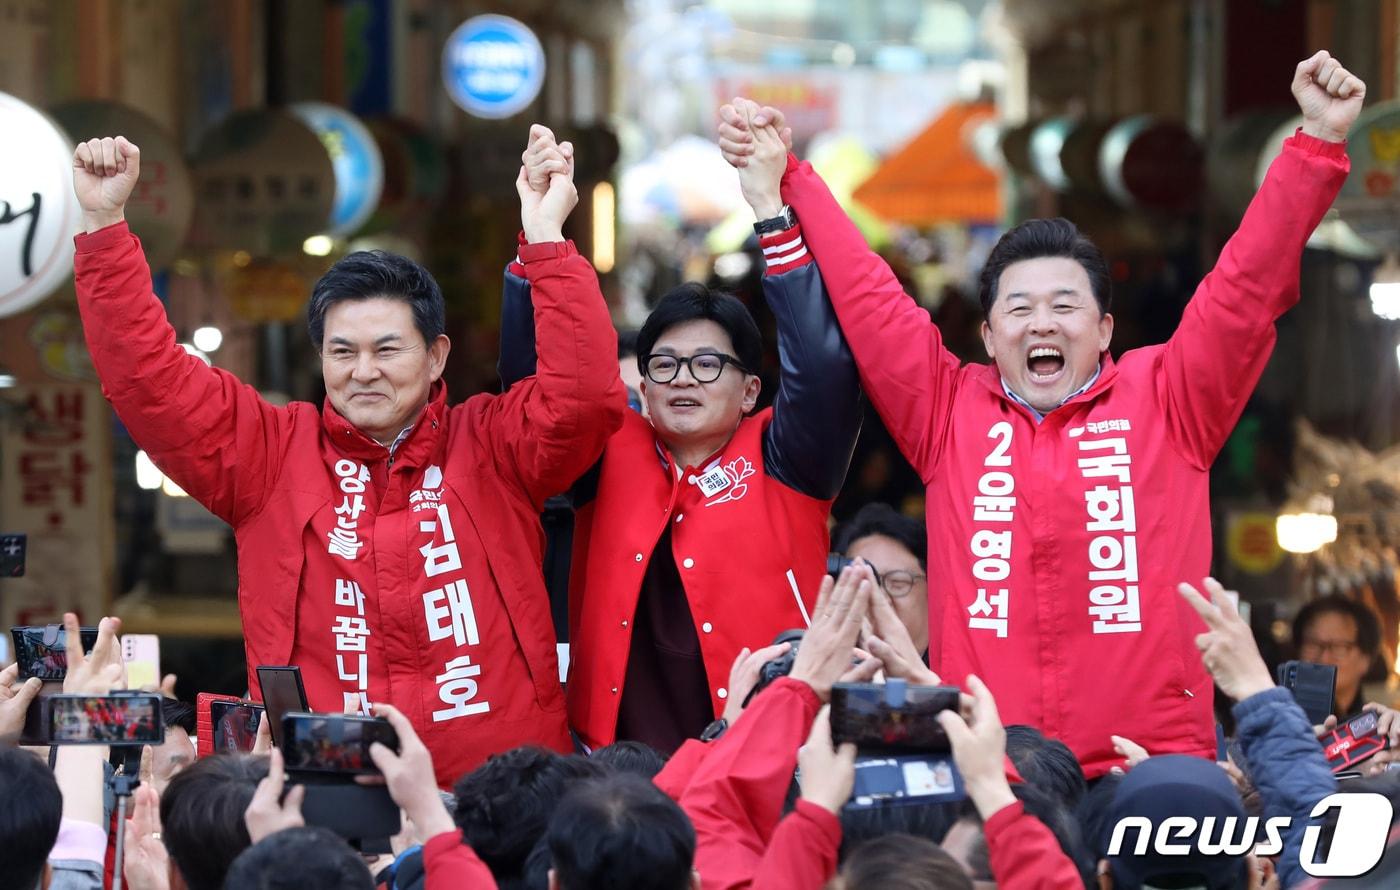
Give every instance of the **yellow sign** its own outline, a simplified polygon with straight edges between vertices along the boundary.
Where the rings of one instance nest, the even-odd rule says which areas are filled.
[[[1261,575],[1270,573],[1282,563],[1285,555],[1283,550],[1279,547],[1275,530],[1275,515],[1270,513],[1253,512],[1232,514],[1227,521],[1226,548],[1230,562],[1244,572]]]

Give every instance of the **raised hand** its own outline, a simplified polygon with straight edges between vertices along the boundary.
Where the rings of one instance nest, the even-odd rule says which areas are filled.
[[[521,155],[531,189],[543,196],[548,192],[551,176],[556,173],[563,174],[572,180],[574,172],[573,145],[569,142],[558,143],[554,133],[542,124],[531,125],[528,147]]]
[[[431,838],[443,833],[456,831],[456,827],[438,791],[431,754],[414,730],[407,717],[390,705],[375,703],[374,714],[388,720],[397,734],[400,750],[396,753],[377,741],[370,747],[370,756],[381,773],[392,799],[402,808],[424,839]]]
[[[1015,799],[1005,775],[1006,734],[992,693],[976,675],[968,675],[966,682],[967,693],[963,696],[961,712],[940,711],[936,718],[949,738],[956,766],[963,777],[967,792],[984,820],[1005,806],[1014,803]]]
[[[1320,51],[1297,65],[1291,89],[1304,116],[1303,132],[1315,137],[1334,142],[1344,141],[1361,110],[1366,92],[1366,84],[1346,69],[1326,51]]]
[[[573,173],[572,152],[565,161],[566,170],[555,172],[551,170],[548,174],[548,189],[542,193],[532,187],[526,166],[522,165],[517,178],[517,190],[521,203],[522,228],[527,242],[532,244],[563,241],[562,225],[578,201],[578,195],[572,179]],[[558,161],[550,156],[542,164],[546,170]],[[526,156],[530,153],[527,147]]]
[[[96,695],[104,695],[115,689],[126,689],[125,665],[122,661],[117,636],[121,624],[120,619],[113,617],[103,618],[99,624],[97,640],[90,655],[83,652],[80,627],[76,614],[64,613],[64,620],[67,670],[63,685],[63,692]]]
[[[140,161],[139,148],[122,136],[90,139],[77,145],[73,162],[75,192],[83,212],[83,223],[86,231],[91,232],[123,220],[125,206],[139,177]]]
[[[133,792],[132,816],[125,822],[125,849],[123,870],[126,886],[131,890],[169,890],[169,858],[161,837],[161,826],[158,793],[149,785],[143,784]]]
[[[851,796],[854,785],[854,763],[857,751],[855,745],[848,742],[836,747],[833,743],[829,718],[830,706],[826,705],[818,713],[806,742],[798,751],[798,762],[801,774],[800,783],[802,798],[822,807],[837,816]]]
[[[33,677],[27,679],[21,684],[17,684],[18,674],[18,664],[11,664],[0,672],[0,743],[6,743],[21,733],[25,720],[27,709],[42,688],[42,681]]]
[[[829,700],[833,683],[846,679],[851,667],[854,647],[867,613],[873,585],[867,568],[864,573],[849,565],[834,583],[829,575],[823,578],[821,590],[810,624],[798,649],[790,675],[792,679],[807,683],[823,702]]]
[[[1191,584],[1181,583],[1177,589],[1206,623],[1208,631],[1196,637],[1196,643],[1206,667],[1220,688],[1235,701],[1241,701],[1259,692],[1272,688],[1275,684],[1260,654],[1248,624],[1241,618],[1233,600],[1222,585],[1213,578],[1206,578],[1203,584],[1212,597],[1208,602]]]
[[[754,154],[755,148],[752,127],[772,126],[778,134],[786,150],[790,151],[792,147],[792,131],[786,124],[783,114],[770,106],[759,106],[751,100],[736,97],[733,102],[719,108],[718,143],[725,160],[738,169],[748,165],[750,156]]]
[[[744,703],[760,678],[760,672],[764,664],[786,653],[791,647],[791,643],[783,642],[751,651],[746,647],[740,651],[732,665],[727,686],[728,696],[722,717],[732,726],[744,710]]]
[[[278,831],[305,826],[301,807],[305,796],[305,785],[295,785],[283,796],[286,778],[281,752],[274,748],[270,755],[268,775],[260,781],[244,815],[244,821],[251,840],[255,844]]]

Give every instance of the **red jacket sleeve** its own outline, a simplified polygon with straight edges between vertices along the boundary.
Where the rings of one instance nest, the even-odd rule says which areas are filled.
[[[653,779],[653,783],[671,798],[678,803],[710,749],[710,745],[698,739],[687,739],[677,751],[672,755],[663,768]]]
[[[794,810],[781,821],[755,875],[752,886],[757,890],[820,890],[835,873],[842,833],[839,819],[824,808],[805,800],[799,800]]]
[[[801,221],[804,239],[816,261],[843,332],[855,360],[865,390],[900,449],[927,484],[941,447],[960,362],[945,346],[928,313],[904,293],[888,264],[872,251],[810,164],[790,156],[782,184],[782,197]]]
[[[594,270],[569,241],[521,245],[519,252],[532,291],[537,352],[537,371],[491,403],[487,420],[494,449],[505,469],[512,473],[540,510],[547,497],[562,492],[599,459],[607,439],[621,427],[627,397],[618,370],[616,336]]]
[[[1328,142],[1299,133],[1286,141],[1233,237],[1227,242],[1213,270],[1203,279],[1183,315],[1182,321],[1160,354],[1156,383],[1171,436],[1181,455],[1203,470],[1209,467],[1235,425],[1266,366],[1276,340],[1275,321],[1299,300],[1301,258],[1305,244],[1336,196],[1350,169],[1344,143]]]
[[[477,856],[471,848],[463,843],[460,831],[451,831],[437,835],[426,842],[423,847],[423,860],[425,872],[425,890],[493,890],[498,886],[490,870]]]
[[[279,450],[280,429],[291,421],[286,412],[270,405],[252,388],[225,371],[211,367],[179,346],[160,302],[153,293],[150,273],[139,242],[123,222],[75,238],[75,285],[88,348],[105,394],[135,441],[170,478],[213,513],[233,525],[261,508]]]
[[[1025,813],[1021,802],[1017,801],[994,813],[983,825],[992,875],[999,890],[1081,890],[1084,881],[1071,860],[1061,849],[1050,829],[1036,818]]]
[[[713,744],[679,802],[693,823],[697,834],[696,866],[705,890],[749,887],[779,822],[785,797],[795,772],[798,747],[805,741],[821,702],[807,684],[782,677],[756,698],[732,728]]]

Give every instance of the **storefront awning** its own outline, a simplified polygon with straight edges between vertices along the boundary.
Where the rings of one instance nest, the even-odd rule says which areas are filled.
[[[927,128],[903,148],[891,155],[871,177],[855,190],[853,197],[885,219],[913,226],[928,226],[944,223],[995,224],[1001,216],[999,175],[976,158],[969,144],[969,134],[977,125],[995,115],[994,105],[982,103],[956,103],[951,105]]]

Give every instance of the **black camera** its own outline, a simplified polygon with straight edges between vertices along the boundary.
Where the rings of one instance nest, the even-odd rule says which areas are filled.
[[[838,579],[843,569],[854,564],[854,560],[842,554],[836,553],[830,553],[827,560],[827,573],[834,579]],[[875,584],[879,586],[882,582],[879,574],[874,567],[866,563],[874,577]]]
[[[798,649],[805,632],[801,629],[789,629],[781,632],[775,637],[771,645],[790,643],[788,651],[766,662],[761,666],[757,682],[743,702],[743,706],[747,707],[754,697],[778,679],[790,675]]]

